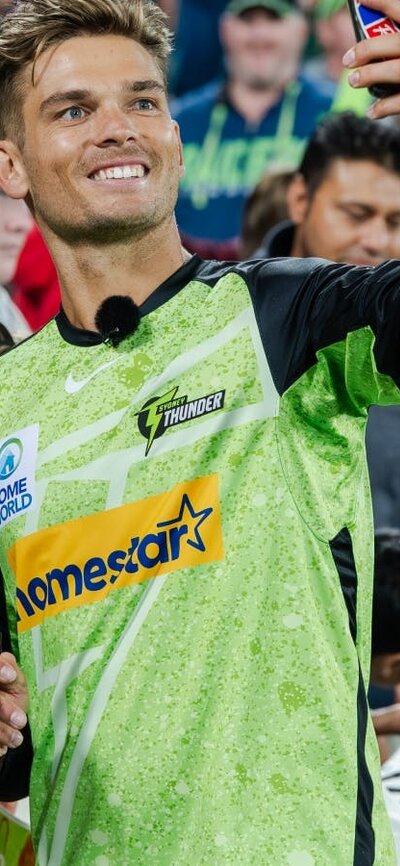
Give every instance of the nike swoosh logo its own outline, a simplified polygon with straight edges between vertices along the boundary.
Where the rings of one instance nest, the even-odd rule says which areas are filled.
[[[69,394],[74,394],[78,392],[84,388],[89,382],[102,372],[118,362],[121,358],[116,358],[99,367],[87,377],[79,381],[76,381],[71,373],[69,374],[65,383],[65,391]]]

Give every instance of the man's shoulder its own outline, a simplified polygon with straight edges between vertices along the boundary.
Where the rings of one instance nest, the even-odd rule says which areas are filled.
[[[195,278],[207,283],[211,286],[216,284],[220,279],[232,277],[241,277],[247,284],[249,288],[256,287],[266,292],[270,287],[278,287],[283,291],[285,283],[290,280],[300,283],[306,278],[316,272],[320,267],[328,264],[325,260],[313,258],[295,258],[287,256],[268,258],[260,257],[238,261],[227,261],[205,260],[200,263]]]

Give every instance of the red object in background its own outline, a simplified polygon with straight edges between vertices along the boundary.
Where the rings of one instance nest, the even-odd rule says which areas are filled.
[[[239,239],[223,241],[216,241],[205,239],[194,239],[181,232],[181,240],[185,249],[194,254],[198,254],[202,260],[214,260],[229,261],[233,260],[235,261],[239,259]]]
[[[35,858],[33,846],[31,837],[29,836],[26,841],[24,848],[21,854],[18,862],[18,866],[35,866]]]
[[[14,302],[22,312],[34,332],[35,332],[57,314],[61,305],[59,284],[55,267],[39,230],[35,227],[29,234],[19,260],[13,282],[14,291],[12,297]]]

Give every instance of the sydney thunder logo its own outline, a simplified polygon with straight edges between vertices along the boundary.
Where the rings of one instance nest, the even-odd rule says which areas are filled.
[[[178,385],[162,396],[153,398],[145,404],[138,414],[138,426],[141,433],[147,440],[146,457],[153,444],[154,440],[162,436],[167,429],[177,425],[212,413],[223,408],[226,391],[222,390],[190,401],[187,396],[176,397],[179,388]]]

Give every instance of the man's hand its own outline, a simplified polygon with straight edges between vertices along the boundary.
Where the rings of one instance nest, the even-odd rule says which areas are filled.
[[[27,725],[28,691],[26,680],[13,655],[4,651],[0,656],[0,757],[4,756],[9,748],[17,748],[23,741],[21,730]]]
[[[388,116],[400,114],[400,32],[362,40],[346,53],[343,59],[344,65],[350,70],[355,69],[349,76],[349,83],[356,88],[380,84],[398,85],[399,93],[377,100],[368,110],[368,115],[376,119]],[[382,12],[382,16],[392,19],[400,24],[400,0],[362,0],[364,5]]]

